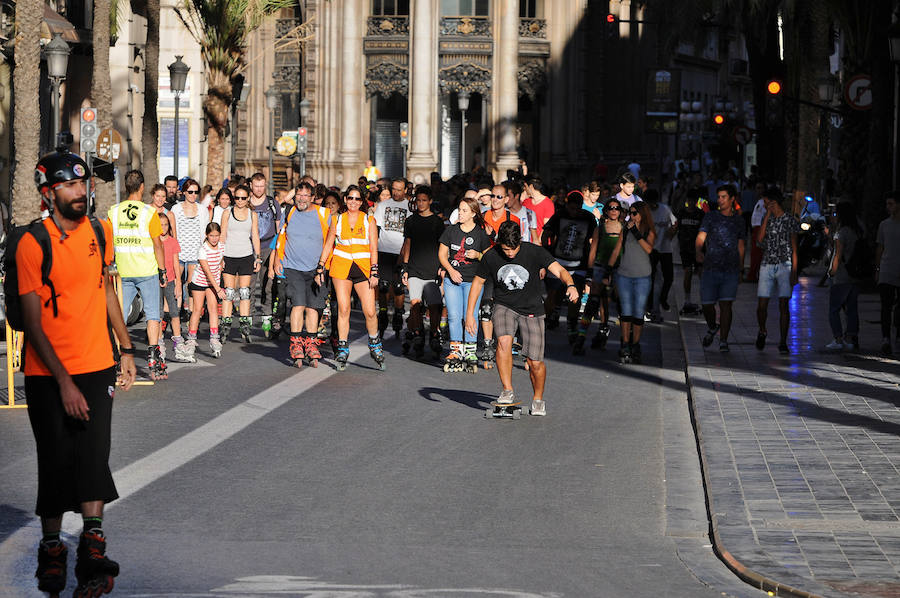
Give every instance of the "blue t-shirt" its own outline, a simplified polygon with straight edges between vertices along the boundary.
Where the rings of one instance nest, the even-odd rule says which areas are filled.
[[[594,215],[596,224],[599,224],[600,220],[594,212],[594,208],[602,214],[604,206],[604,204],[597,200],[593,206],[589,206],[586,202],[583,202],[582,209]]]
[[[738,246],[738,240],[746,240],[746,225],[744,219],[737,213],[727,217],[717,211],[711,211],[705,215],[699,230],[706,233],[705,253],[703,268],[708,271],[731,272],[740,272],[742,268]]]
[[[311,211],[296,212],[291,216],[286,226],[285,237],[285,247],[283,267],[305,272],[315,270],[322,252],[324,240],[322,229],[316,209]]]

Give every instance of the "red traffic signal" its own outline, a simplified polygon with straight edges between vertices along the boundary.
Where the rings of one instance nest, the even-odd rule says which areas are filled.
[[[782,90],[782,83],[778,80],[774,79],[769,81],[768,82],[766,88],[768,94],[775,96],[779,95]]]
[[[608,13],[606,17],[606,19],[607,23],[612,24],[616,23],[617,18],[614,14],[610,13]]]
[[[726,119],[725,118],[724,114],[719,113],[715,113],[713,116],[713,122],[716,126],[720,126],[724,124]]]
[[[298,130],[298,135],[301,137],[305,137],[307,134],[307,128],[305,127],[300,127]]]

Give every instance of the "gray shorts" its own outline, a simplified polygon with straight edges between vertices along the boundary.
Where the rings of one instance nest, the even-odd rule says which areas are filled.
[[[326,297],[328,293],[327,288],[318,285],[315,281],[315,271],[301,271],[288,268],[284,268],[285,284],[285,296],[290,299],[292,306],[301,306],[319,310],[324,309]]]
[[[494,325],[494,333],[497,338],[504,336],[514,336],[518,328],[522,345],[521,354],[534,361],[543,361],[545,342],[545,314],[527,316],[518,313],[505,306],[495,303],[493,311],[492,321]]]
[[[429,280],[412,277],[408,277],[408,294],[410,301],[423,300],[427,306],[433,306],[442,304],[442,294],[439,284],[434,280]]]

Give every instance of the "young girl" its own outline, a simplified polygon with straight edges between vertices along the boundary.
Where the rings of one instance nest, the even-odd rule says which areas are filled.
[[[210,350],[217,359],[221,355],[222,345],[219,338],[217,304],[217,299],[224,299],[225,293],[220,283],[224,257],[224,243],[220,242],[221,230],[217,223],[209,223],[206,227],[206,239],[201,246],[198,253],[198,266],[194,271],[191,281],[188,286],[195,306],[189,321],[189,333],[186,342],[185,354],[192,358],[197,346],[197,335],[202,307],[205,303],[209,319],[210,333]]]
[[[159,238],[163,241],[164,259],[166,274],[166,285],[161,291],[170,320],[171,324],[174,357],[176,361],[182,361],[184,349],[184,340],[181,335],[180,322],[180,308],[182,301],[182,289],[180,283],[175,283],[181,279],[182,270],[178,257],[180,246],[177,240],[171,233],[169,218],[161,217],[160,222],[162,232]],[[161,348],[165,346],[161,337],[160,342]]]

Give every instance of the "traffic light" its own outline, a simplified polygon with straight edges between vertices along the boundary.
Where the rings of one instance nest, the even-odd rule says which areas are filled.
[[[409,134],[409,122],[400,122],[400,141],[402,147],[407,147],[409,143],[408,133]]]
[[[726,118],[724,114],[720,112],[714,112],[712,118],[713,125],[717,128],[721,127],[725,124]]]
[[[297,146],[296,153],[306,154],[308,145],[307,143],[308,137],[308,132],[306,127],[300,127],[298,130],[298,135]]]
[[[780,80],[774,79],[767,82],[766,91],[766,107],[765,118],[766,126],[770,128],[777,128],[783,126],[784,112],[783,107],[782,84]]]
[[[619,36],[619,17],[612,13],[607,13],[606,18],[606,30],[607,38],[612,39],[617,39]]]
[[[97,126],[97,115],[95,109],[91,107],[86,107],[81,109],[80,114],[80,154],[95,153],[99,134],[99,130]]]

